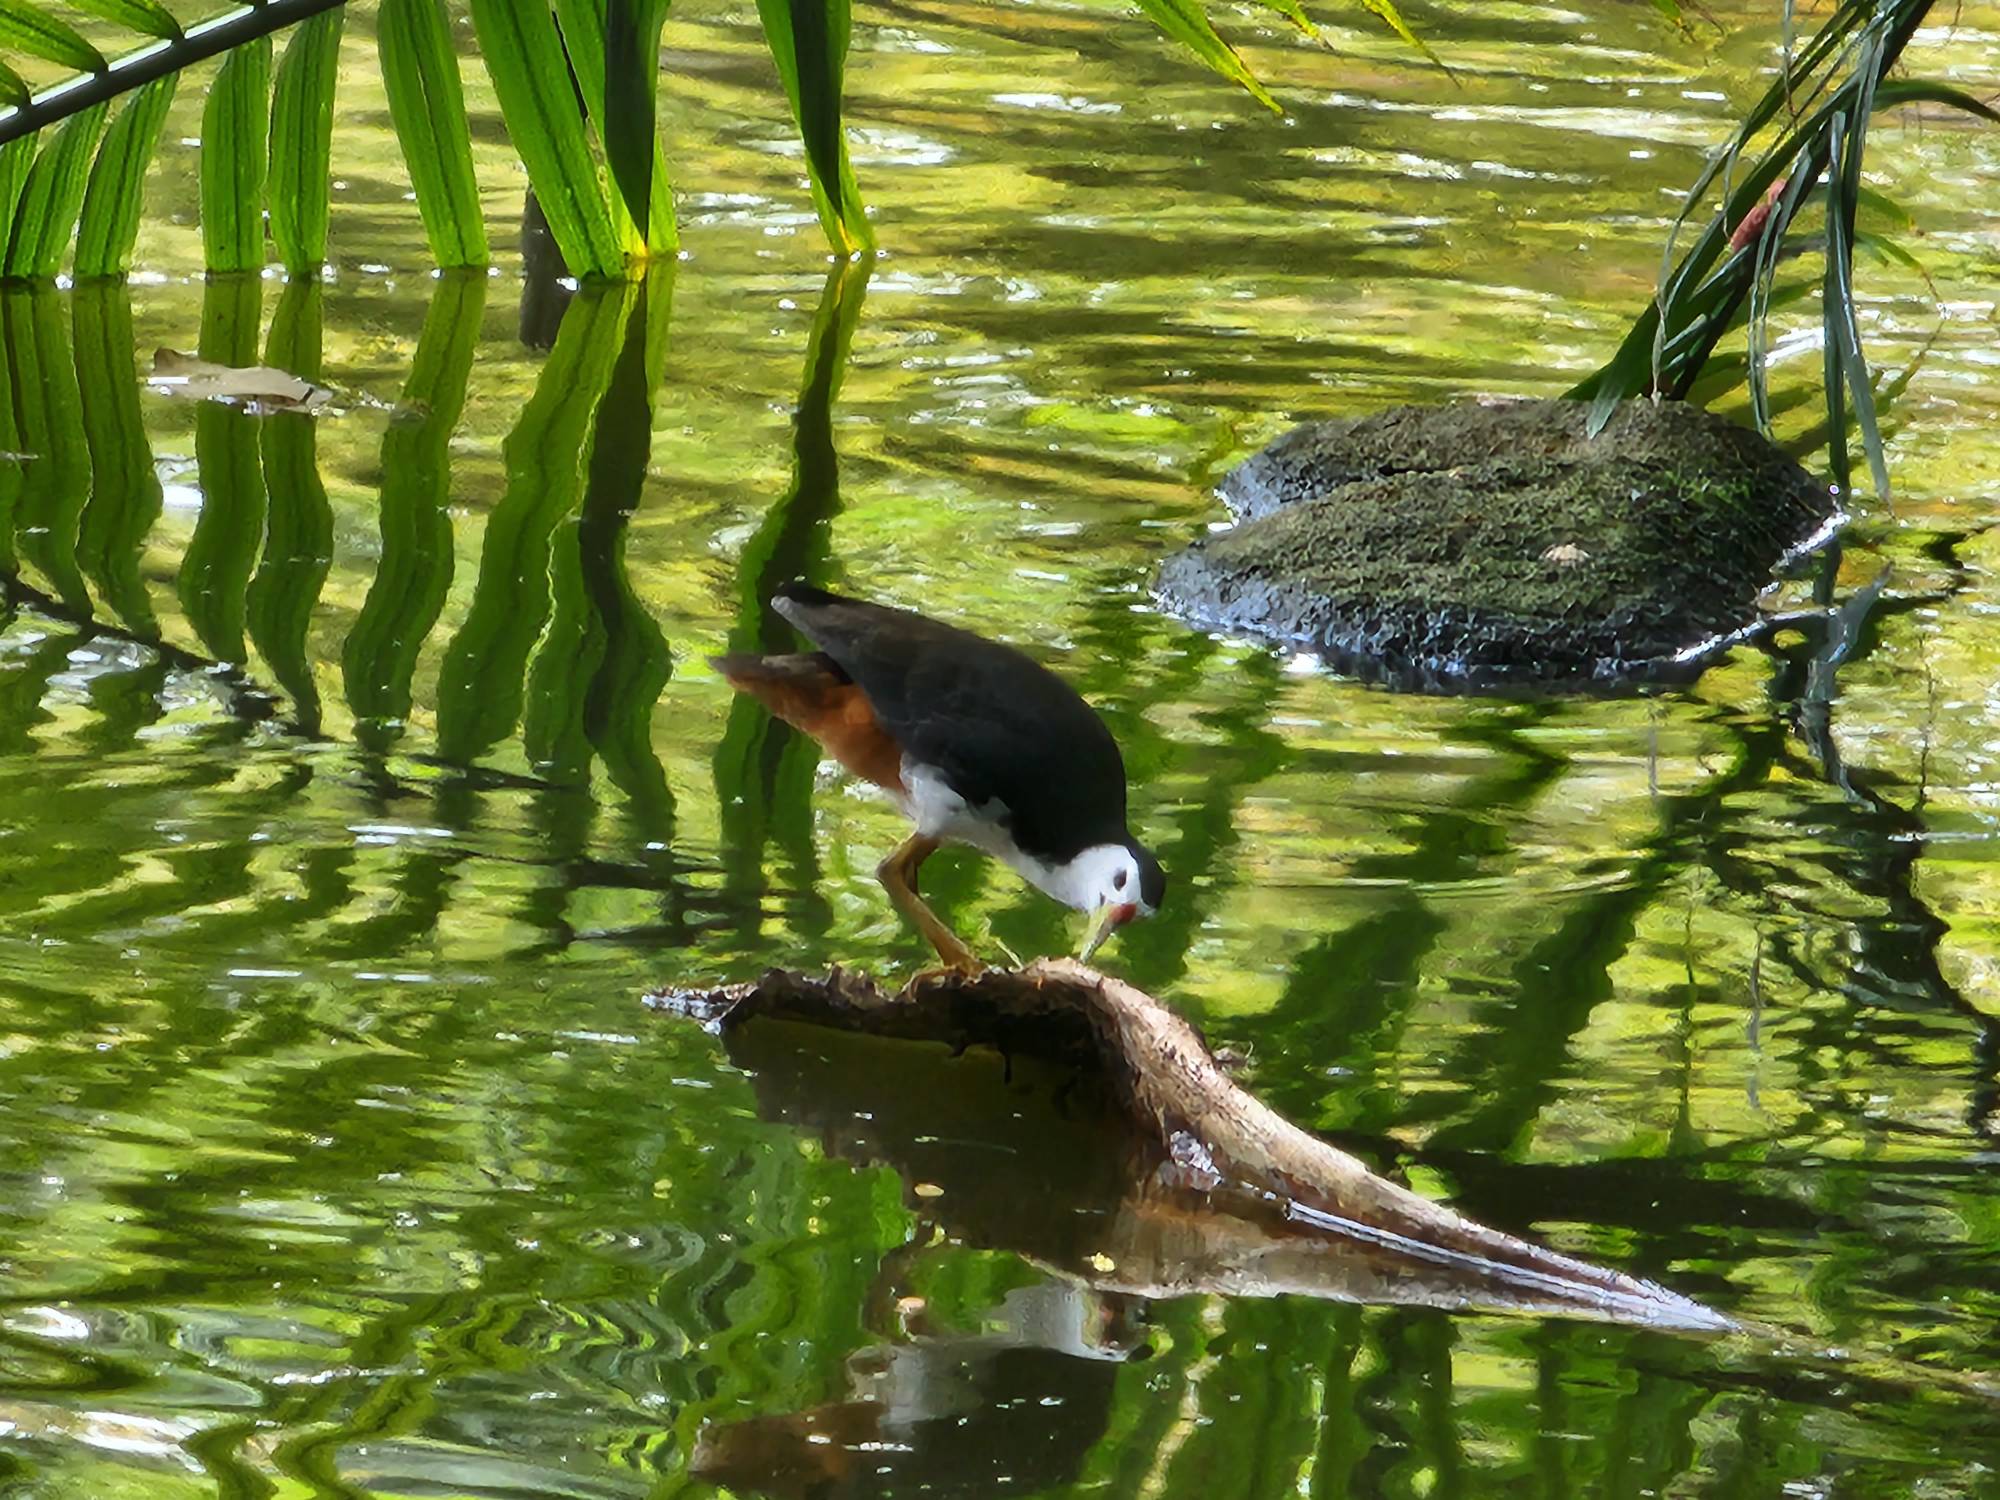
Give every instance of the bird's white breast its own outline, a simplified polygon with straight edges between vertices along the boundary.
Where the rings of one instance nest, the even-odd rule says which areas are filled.
[[[969,845],[998,858],[1036,887],[1066,904],[1075,905],[1064,879],[1066,867],[1049,865],[1018,848],[1005,825],[1006,809],[997,802],[975,808],[947,784],[937,769],[905,757],[900,768],[904,791],[896,799],[902,811],[915,823],[918,832],[928,837]]]

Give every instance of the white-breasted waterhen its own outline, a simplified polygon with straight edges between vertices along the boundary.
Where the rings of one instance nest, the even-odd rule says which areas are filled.
[[[1021,651],[910,611],[843,597],[793,582],[776,590],[772,606],[819,650],[803,654],[717,656],[711,663],[735,686],[817,741],[846,769],[882,787],[917,827],[878,867],[877,875],[892,899],[952,968],[978,969],[970,950],[928,907],[916,890],[919,867],[943,842],[965,843],[994,855],[1056,901],[1098,915],[1082,953],[1086,960],[1116,927],[1160,906],[1166,881],[1160,864],[1127,830],[1125,772],[1116,742],[1098,715],[1062,680]]]

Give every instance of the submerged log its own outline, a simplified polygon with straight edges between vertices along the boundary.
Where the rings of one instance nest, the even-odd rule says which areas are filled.
[[[647,997],[653,1008],[702,1021],[724,1036],[733,1059],[754,1073],[766,1114],[822,1130],[832,1151],[863,1161],[885,1161],[905,1174],[913,1206],[966,1239],[1024,1254],[1104,1292],[1156,1297],[1202,1291],[1563,1313],[1689,1331],[1727,1331],[1729,1320],[1664,1288],[1485,1227],[1372,1172],[1361,1162],[1287,1121],[1232,1080],[1191,1025],[1134,987],[1068,960],[1042,960],[1020,970],[921,975],[896,994],[838,968],[822,978],[774,969],[754,983]],[[1048,1102],[1039,1125],[1024,1112],[1028,1083],[979,1101],[955,1055],[978,1046],[1047,1064]],[[829,1030],[884,1043],[934,1043],[897,1064],[850,1053],[832,1062]],[[980,1139],[958,1170],[939,1141]],[[785,1021],[816,1029],[812,1045],[782,1039]]]

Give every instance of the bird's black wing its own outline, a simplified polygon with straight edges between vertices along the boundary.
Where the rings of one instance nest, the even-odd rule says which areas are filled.
[[[878,719],[911,759],[935,769],[974,810],[1000,804],[1017,845],[1044,858],[1064,859],[1086,846],[1125,838],[1126,792],[1123,765],[1115,741],[1101,719],[1066,683],[1020,651],[914,613],[789,584],[774,599],[778,610],[847,673],[865,693]]]

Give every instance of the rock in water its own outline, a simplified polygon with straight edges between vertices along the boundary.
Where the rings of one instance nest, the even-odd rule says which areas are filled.
[[[1824,531],[1836,511],[1830,491],[1759,435],[1685,403],[1626,402],[1596,437],[1586,437],[1587,403],[1544,400],[1399,409],[1297,428],[1233,470],[1219,488],[1238,523],[1167,560],[1158,583],[1167,606],[1203,625],[1307,644],[1345,669],[1419,688],[1613,684],[1691,671],[1710,647],[1755,621],[1755,602],[1781,561]]]

